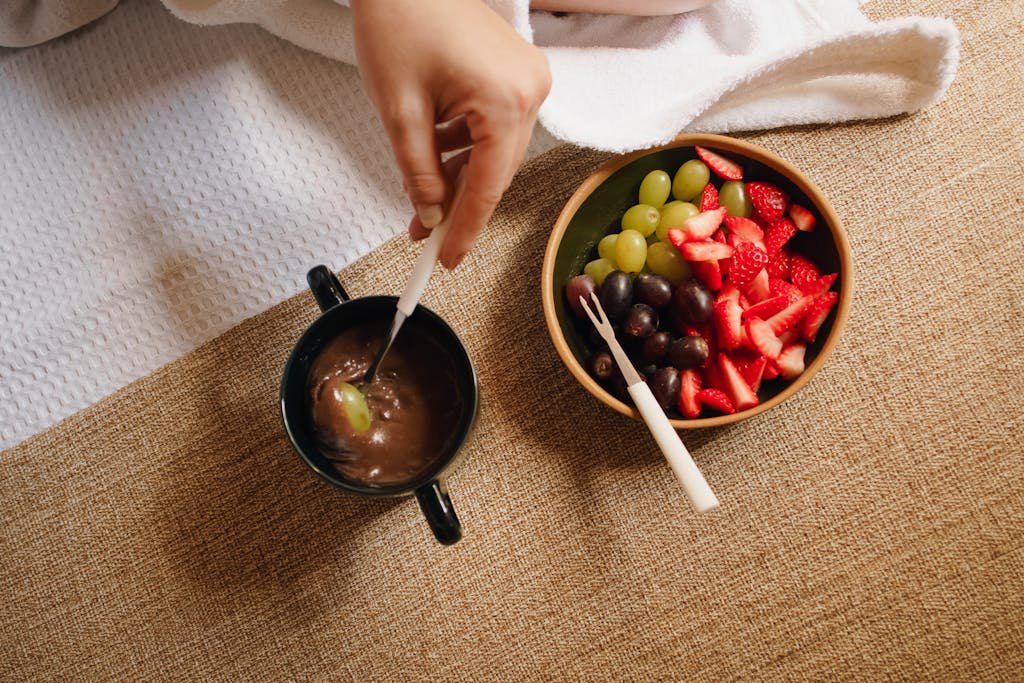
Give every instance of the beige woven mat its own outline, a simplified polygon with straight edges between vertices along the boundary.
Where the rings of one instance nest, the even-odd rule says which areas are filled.
[[[962,73],[945,103],[912,118],[831,128],[788,130],[750,137],[806,169],[833,200],[850,231],[857,267],[856,295],[845,338],[826,368],[798,395],[771,413],[730,428],[686,436],[724,505],[714,515],[694,516],[641,426],[603,410],[568,377],[550,347],[540,313],[537,275],[547,230],[570,191],[602,158],[562,147],[523,170],[477,251],[456,274],[437,278],[426,302],[452,321],[478,364],[485,399],[477,439],[449,485],[467,536],[452,549],[435,544],[413,500],[366,501],[337,492],[308,473],[282,436],[276,404],[277,381],[288,349],[316,310],[308,294],[286,302],[0,457],[0,679],[194,678],[275,680],[296,678],[448,680],[597,679],[1016,678],[1024,666],[1024,397],[1024,277],[1021,273],[1022,158],[1021,3],[947,2],[910,8],[935,14],[954,4],[966,40]],[[414,254],[401,238],[341,275],[352,294],[394,292]],[[904,3],[874,4],[876,15],[894,14]]]

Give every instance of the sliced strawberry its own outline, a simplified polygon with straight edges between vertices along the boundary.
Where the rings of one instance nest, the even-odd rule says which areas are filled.
[[[748,336],[754,349],[769,359],[773,359],[777,358],[782,348],[782,343],[773,331],[770,325],[765,321],[759,318],[751,318],[746,321],[746,328]]]
[[[757,395],[741,374],[727,354],[721,353],[718,358],[720,372],[723,380],[727,386],[727,393],[736,409],[743,410],[756,406],[759,402]]]
[[[768,262],[768,255],[751,242],[739,241],[734,248],[730,269],[730,281],[738,287],[742,287],[753,280],[764,268]]]
[[[730,283],[724,285],[715,299],[715,303],[717,304],[727,299],[739,302],[740,293],[736,286]]]
[[[727,216],[724,220],[724,225],[731,235],[735,235],[741,239],[754,242],[764,240],[764,233],[761,227],[753,221],[747,218],[735,216]]]
[[[695,150],[699,158],[717,175],[726,180],[742,180],[743,176],[743,170],[741,165],[733,161],[703,147],[695,146]]]
[[[724,414],[731,414],[737,412],[726,393],[718,389],[710,388],[699,391],[696,395],[696,400],[701,404],[711,409]]]
[[[804,358],[806,350],[806,345],[802,343],[797,342],[784,347],[777,360],[776,364],[782,377],[787,380],[793,380],[805,370],[805,363]]]
[[[755,278],[743,288],[742,293],[746,295],[749,299],[750,303],[758,303],[772,296],[770,292],[769,278],[766,270],[761,270]]]
[[[787,218],[781,218],[770,223],[765,232],[765,247],[768,254],[772,255],[778,252],[796,233],[797,229],[793,221]]]
[[[792,301],[796,301],[804,296],[802,290],[795,285],[782,279],[771,277],[769,281],[770,296],[786,295]]]
[[[755,393],[759,390],[762,377],[766,366],[768,362],[764,356],[758,356],[755,360],[744,367],[740,368],[740,372],[744,379]]]
[[[815,228],[816,220],[813,214],[806,208],[797,204],[791,204],[788,208],[788,214],[793,221],[798,230],[805,232],[810,232]]]
[[[716,291],[722,288],[723,282],[719,261],[715,260],[697,261],[691,263],[691,271],[694,277],[698,280],[708,289],[712,291]]]
[[[682,230],[685,235],[685,242],[707,240],[719,228],[726,214],[726,208],[705,211],[684,221]]]
[[[718,209],[720,207],[718,191],[712,183],[708,183],[701,192],[699,206],[700,212]]]
[[[681,389],[679,397],[678,406],[680,413],[685,417],[691,419],[698,417],[700,413],[701,408],[700,404],[697,400],[697,395],[701,388],[702,384],[700,374],[696,369],[688,369],[680,372],[680,377]]]
[[[749,308],[743,311],[742,318],[758,317],[763,320],[767,320],[772,316],[784,309],[791,303],[790,299],[784,295],[777,295],[779,296],[770,297],[753,305]]]
[[[682,246],[686,243],[686,235],[681,228],[669,228],[667,231],[668,242],[673,245],[677,250],[681,250]]]
[[[743,310],[745,310],[751,306],[750,300],[741,292],[738,298],[738,302]],[[758,278],[755,278],[755,283]]]
[[[827,292],[838,277],[838,273],[834,273],[821,276],[815,281],[806,282],[801,288],[804,293],[812,296],[816,296]]]
[[[790,304],[784,309],[774,315],[766,321],[770,327],[773,333],[777,336],[794,327],[804,316],[808,308],[815,299],[812,297],[806,296]]]
[[[786,280],[790,279],[790,261],[791,257],[787,250],[783,248],[777,252],[769,256],[769,262],[766,269],[770,277]]]
[[[741,321],[742,310],[737,300],[727,299],[713,305],[713,316],[719,349],[732,350],[738,348],[744,341],[743,327]]]
[[[802,336],[809,342],[814,342],[819,330],[827,318],[832,308],[838,300],[839,295],[835,292],[827,292],[817,297],[816,297],[806,311],[800,329]]]
[[[728,245],[722,244],[708,240],[703,241],[689,241],[682,244],[679,250],[683,257],[688,261],[694,262],[701,261],[710,261],[725,258],[730,258],[733,254],[733,248]]]
[[[802,290],[806,284],[819,281],[821,274],[817,266],[806,258],[798,254],[793,254],[791,261],[791,282]]]
[[[800,338],[800,333],[796,326],[791,328],[778,335],[783,344],[784,347],[799,340]]]
[[[711,236],[713,241],[723,244],[727,244],[727,238],[721,227]],[[731,261],[731,259],[721,259],[718,261],[721,274],[724,276],[728,274]]]
[[[759,217],[768,222],[777,220],[783,216],[788,204],[788,196],[776,186],[766,182],[751,182],[746,184],[746,188],[755,212]]]
[[[774,379],[779,376],[779,370],[777,366],[773,361],[766,359],[766,364],[761,379],[768,380]]]

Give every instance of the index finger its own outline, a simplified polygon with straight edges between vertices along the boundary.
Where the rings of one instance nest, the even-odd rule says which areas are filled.
[[[447,268],[451,269],[457,266],[475,242],[481,230],[491,216],[510,180],[520,153],[517,136],[507,133],[503,135],[490,135],[474,142],[465,171],[465,189],[461,198],[453,209],[454,213],[450,230],[441,251],[441,262]]]

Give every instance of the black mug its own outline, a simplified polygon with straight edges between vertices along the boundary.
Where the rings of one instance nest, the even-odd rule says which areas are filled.
[[[319,265],[308,272],[307,281],[322,313],[301,336],[289,357],[283,373],[280,392],[281,409],[285,429],[294,448],[303,461],[321,478],[339,488],[366,496],[401,496],[414,494],[437,540],[447,546],[461,539],[461,526],[445,487],[446,475],[455,464],[460,450],[474,428],[479,406],[479,387],[475,370],[464,346],[451,328],[436,314],[423,306],[418,306],[398,333],[428,335],[449,352],[456,368],[460,391],[465,398],[464,409],[447,452],[417,479],[397,485],[370,486],[343,478],[321,452],[309,418],[307,380],[312,364],[326,344],[350,326],[373,320],[390,321],[396,310],[397,296],[373,296],[350,299],[335,276],[326,266]]]

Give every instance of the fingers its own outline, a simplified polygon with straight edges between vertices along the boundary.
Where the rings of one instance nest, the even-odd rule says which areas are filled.
[[[449,158],[442,164],[444,173],[449,185],[454,187],[455,181],[461,168],[468,162],[470,151],[466,150]],[[430,235],[431,230],[425,227],[420,220],[418,216],[414,216],[409,225],[409,234],[411,239],[416,240],[422,239]]]
[[[385,124],[403,177],[404,185],[422,225],[429,229],[436,226],[444,216],[442,208],[446,195],[446,185],[440,162],[440,153],[436,140],[433,108],[424,103],[403,106],[385,117]]]

